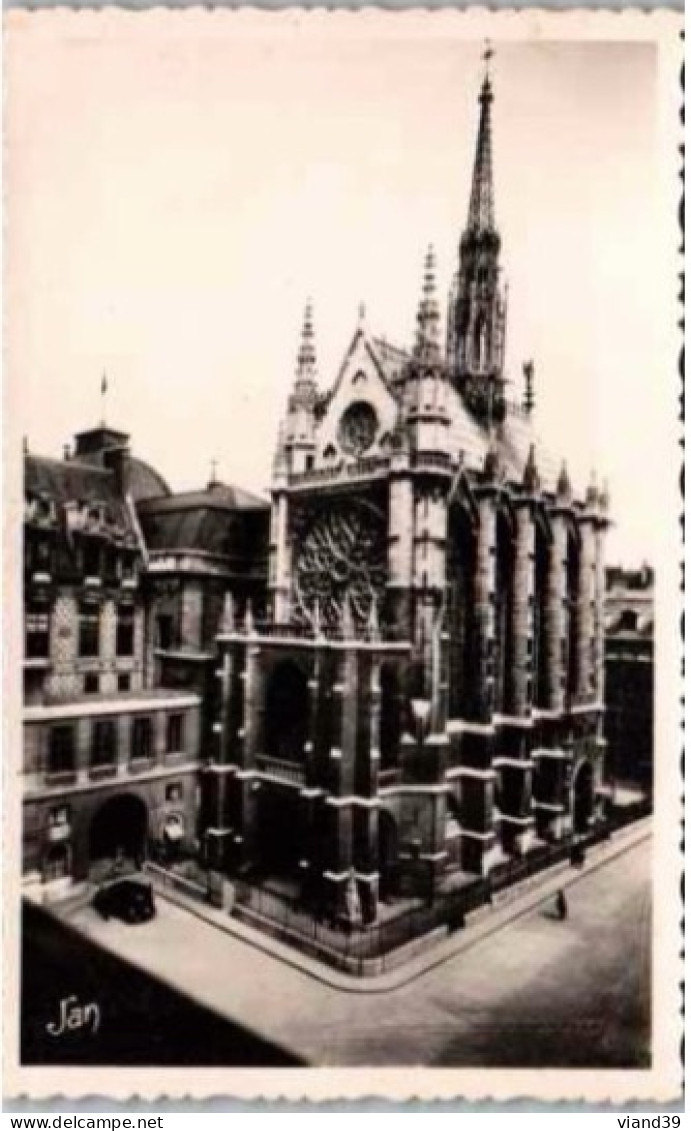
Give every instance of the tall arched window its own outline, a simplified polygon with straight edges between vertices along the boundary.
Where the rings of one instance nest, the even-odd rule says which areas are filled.
[[[287,659],[278,663],[271,673],[267,686],[265,720],[266,752],[269,756],[292,761],[303,761],[304,749],[308,737],[309,717],[309,694],[306,675],[294,661]]]
[[[548,597],[549,542],[545,527],[539,522],[536,528],[534,617],[533,633],[534,647],[533,668],[534,690],[533,701],[538,708],[547,708],[549,704],[548,630],[548,619],[547,615]]]
[[[474,580],[476,564],[475,536],[469,514],[462,507],[454,506],[450,512],[449,529],[447,606],[449,630],[449,695],[450,717],[455,718],[468,717],[471,712],[473,661],[473,636]]]
[[[495,599],[497,652],[495,698],[495,709],[504,714],[512,714],[514,708],[512,670],[514,659],[512,632],[512,611],[514,592],[515,554],[515,541],[509,514],[500,509],[497,520],[496,565],[496,594]]]

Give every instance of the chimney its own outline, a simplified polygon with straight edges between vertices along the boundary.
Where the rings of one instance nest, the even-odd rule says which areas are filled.
[[[129,448],[125,443],[124,445],[114,446],[104,450],[102,456],[104,466],[114,474],[116,489],[117,493],[120,498],[124,498],[127,486],[127,473],[129,457]]]

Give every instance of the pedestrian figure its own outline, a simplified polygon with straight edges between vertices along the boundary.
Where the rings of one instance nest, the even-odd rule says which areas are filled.
[[[568,907],[565,894],[562,888],[557,892],[556,899],[556,912],[559,920],[563,921],[567,918],[568,912]]]

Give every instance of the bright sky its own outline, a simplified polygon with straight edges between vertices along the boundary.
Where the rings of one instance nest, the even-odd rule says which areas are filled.
[[[443,34],[413,34],[391,14],[365,37],[353,15],[349,25],[282,17],[253,35],[251,21],[198,19],[196,32],[175,13],[164,23],[139,13],[100,23],[85,12],[37,21],[16,16],[9,48],[8,185],[9,366],[12,406],[34,451],[59,455],[64,441],[99,419],[101,373],[108,373],[107,422],[131,433],[134,451],[155,465],[175,488],[202,485],[215,458],[220,478],[256,489],[268,488],[277,426],[291,382],[305,297],[312,296],[322,385],[330,383],[355,326],[358,303],[365,301],[371,329],[404,346],[412,343],[425,247],[436,244],[444,306],[469,193],[484,45]],[[659,280],[661,212],[656,166],[656,53],[650,44],[499,43],[493,64],[495,200],[509,290],[508,375],[520,381],[520,361],[535,360],[538,424],[548,446],[566,456],[574,478],[586,479],[592,467],[608,478],[616,527],[610,539],[611,561],[655,560],[651,537],[661,497],[656,478],[675,399],[664,338],[669,311]]]

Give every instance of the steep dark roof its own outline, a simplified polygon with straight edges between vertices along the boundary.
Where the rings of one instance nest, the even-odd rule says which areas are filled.
[[[253,558],[264,553],[268,527],[268,502],[242,489],[217,483],[203,489],[147,500],[138,506],[139,517],[146,542],[150,550],[187,550],[207,553],[229,558]]]
[[[125,501],[118,493],[115,475],[112,471],[76,460],[58,460],[42,456],[26,455],[24,466],[24,493],[27,501],[42,500],[53,504],[53,510],[38,517],[34,514],[26,517],[30,525],[37,521],[40,525],[62,530],[67,510],[73,515],[83,513],[83,508],[98,507],[99,532],[118,538],[123,536],[132,542],[137,539],[131,514]]]
[[[266,500],[239,487],[218,483],[213,483],[202,489],[176,493],[169,492],[165,497],[153,497],[144,501],[141,508],[143,514],[178,512],[200,508],[230,511],[245,510],[266,510],[270,504]]]
[[[114,477],[111,471],[86,463],[74,461],[63,461],[41,456],[27,455],[25,459],[25,493],[46,497],[61,503],[78,500],[89,502],[99,502],[118,501]]]

